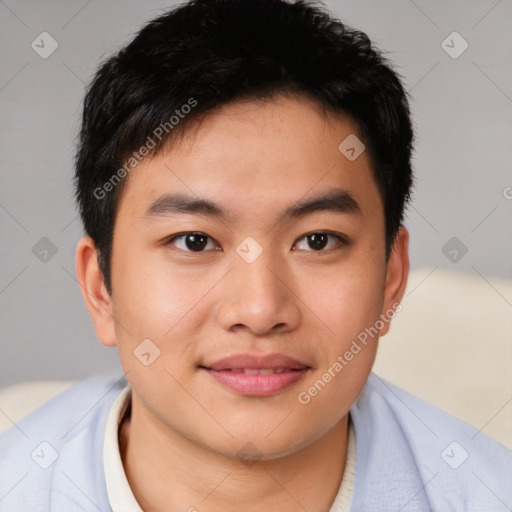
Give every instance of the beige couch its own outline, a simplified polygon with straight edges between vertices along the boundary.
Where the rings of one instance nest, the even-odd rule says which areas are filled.
[[[472,274],[461,274],[441,269],[422,268],[411,272],[403,302],[403,310],[396,315],[389,333],[381,338],[374,372],[379,375],[474,426],[512,450],[512,280],[483,277],[476,272]],[[17,421],[31,410],[71,384],[71,382],[54,380],[22,383],[0,390],[0,431]]]

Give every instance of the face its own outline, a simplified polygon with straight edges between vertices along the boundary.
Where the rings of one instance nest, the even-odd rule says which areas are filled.
[[[314,102],[297,97],[284,96],[261,103],[249,102],[226,105],[186,131],[184,138],[156,157],[144,159],[131,173],[117,210],[112,255],[112,294],[105,306],[113,316],[91,312],[102,343],[117,346],[122,365],[140,410],[152,421],[218,453],[234,455],[245,442],[252,442],[267,459],[297,451],[319,438],[343,419],[364,385],[375,358],[378,334],[362,342],[364,329],[379,327],[384,334],[389,322],[378,322],[401,298],[407,274],[407,240],[403,230],[387,267],[385,260],[385,225],[382,200],[371,172],[369,156],[365,150],[355,160],[347,158],[338,147],[343,140],[359,131],[350,118],[326,117]],[[218,362],[225,358],[240,355],[246,359]],[[254,375],[257,366],[271,369]]]

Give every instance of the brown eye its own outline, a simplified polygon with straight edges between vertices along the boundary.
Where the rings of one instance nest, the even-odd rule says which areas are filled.
[[[205,252],[204,250],[208,245],[209,241],[212,240],[209,236],[203,233],[197,232],[188,232],[180,235],[176,235],[169,239],[166,243],[166,245],[175,245],[177,248],[187,252]],[[213,248],[215,249],[215,244],[213,244]]]
[[[299,247],[300,250],[304,250],[312,252],[326,252],[331,249],[340,248],[348,244],[347,240],[343,235],[335,233],[327,232],[313,232],[315,233],[310,233],[301,238],[300,240],[307,240],[307,247]],[[322,250],[330,244],[330,239],[335,239],[334,246],[331,242],[331,246],[326,249],[328,250]]]
[[[329,235],[328,235],[324,233],[315,233],[307,236],[309,246],[314,249],[316,250],[320,250],[324,248],[327,244]]]
[[[200,234],[196,234],[192,233],[192,234],[185,235],[185,245],[191,250],[196,251],[200,251],[206,247],[207,243],[207,236]]]

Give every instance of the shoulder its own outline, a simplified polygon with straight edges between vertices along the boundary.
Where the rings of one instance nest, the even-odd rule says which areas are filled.
[[[369,478],[359,477],[359,488],[365,492],[372,490],[394,501],[392,506],[405,505],[404,510],[422,510],[420,503],[435,509],[442,509],[450,506],[462,510],[508,510],[512,503],[512,452],[477,429],[416,397],[375,374],[371,373],[365,386],[351,410],[356,436],[356,485],[358,472],[366,472]],[[402,479],[402,491],[391,492],[389,487]],[[406,507],[407,499],[411,500]]]
[[[15,510],[43,510],[50,502],[56,509],[87,510],[91,503],[83,508],[75,507],[84,500],[84,493],[97,496],[101,503],[107,498],[100,484],[104,485],[102,449],[106,421],[112,402],[127,385],[124,374],[117,372],[95,374],[75,383],[30,413],[0,435],[0,494],[2,506]]]
[[[477,448],[484,448],[502,456],[509,462],[512,456],[512,452],[498,442],[488,437],[481,431],[448,413],[432,405],[373,373],[371,373],[364,389],[359,398],[359,406],[365,407],[377,414],[384,414],[392,417],[402,426],[404,435],[413,434],[418,443],[418,447],[430,447],[433,441],[448,436],[458,436],[462,439],[469,439],[468,445]]]

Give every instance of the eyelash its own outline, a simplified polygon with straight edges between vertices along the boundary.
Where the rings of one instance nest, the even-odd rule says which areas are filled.
[[[326,253],[337,250],[349,245],[349,241],[345,235],[331,231],[314,231],[306,234],[299,238],[294,244],[314,234],[324,234],[336,238],[340,245],[327,249],[315,250],[312,249],[305,252],[320,253]],[[164,246],[171,245],[173,241],[191,234],[203,235],[211,240],[215,240],[203,232],[189,231],[173,235],[164,241]],[[198,251],[185,250],[177,248],[177,250],[187,253],[194,254],[200,254],[204,252],[211,252],[206,250]]]

